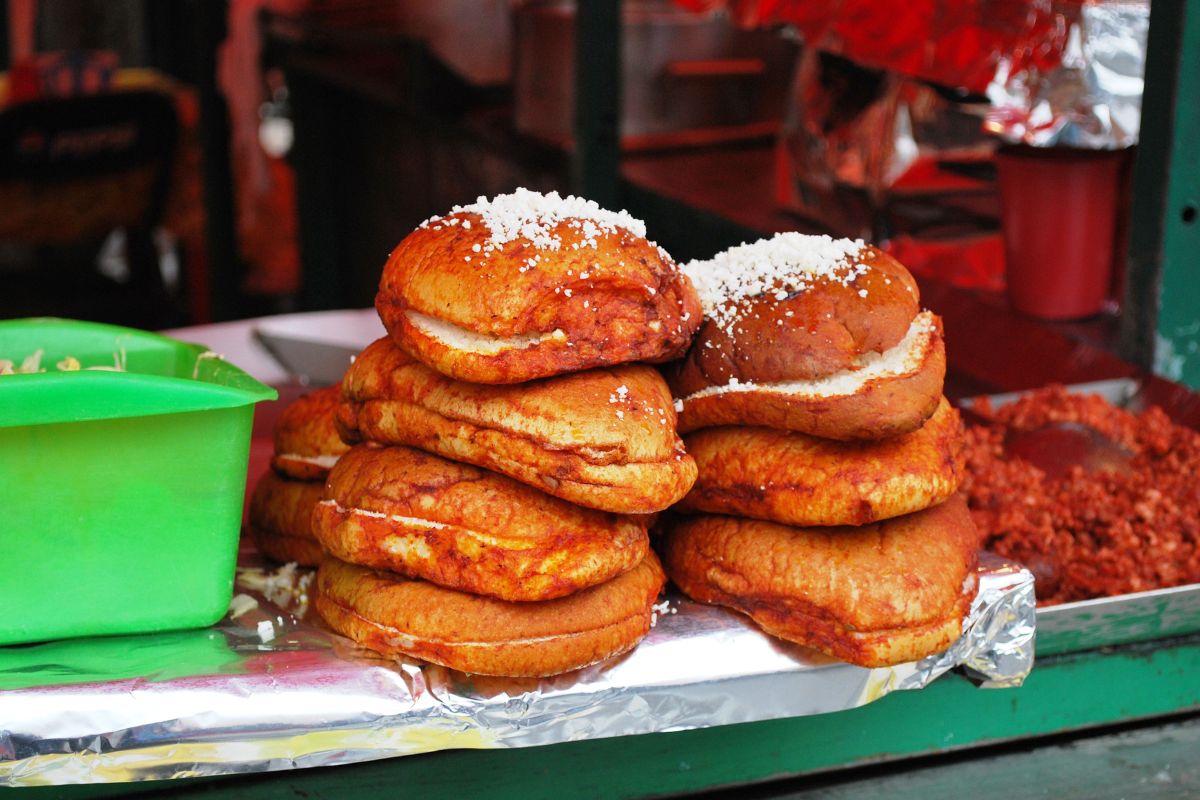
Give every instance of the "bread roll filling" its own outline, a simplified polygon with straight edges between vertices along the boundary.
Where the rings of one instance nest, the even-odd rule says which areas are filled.
[[[443,320],[408,309],[405,313],[409,321],[424,334],[453,349],[486,355],[491,355],[514,349],[525,349],[549,341],[561,343],[566,341],[566,333],[560,329],[543,333],[536,332],[507,337],[501,337],[478,333]]]
[[[310,464],[320,467],[327,468],[332,468],[337,462],[341,454],[326,454],[313,456],[309,456],[292,453],[283,453],[276,456],[277,459],[295,462]]]
[[[931,345],[935,326],[933,312],[925,311],[915,317],[904,337],[898,344],[882,353],[870,352],[859,357],[854,368],[838,372],[816,380],[758,383],[740,382],[735,379],[729,384],[707,387],[684,397],[684,403],[707,396],[733,392],[761,392],[790,395],[823,397],[853,396],[872,380],[899,377],[914,373],[920,368]]]
[[[402,525],[425,530],[444,529],[451,527],[443,523],[409,516],[389,514],[358,508],[345,508],[334,500],[323,500],[318,504],[326,506],[333,506],[338,513],[359,515],[379,519],[385,519]]]

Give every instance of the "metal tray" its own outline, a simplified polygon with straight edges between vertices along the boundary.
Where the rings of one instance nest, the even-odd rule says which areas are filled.
[[[1200,631],[1200,583],[1068,603],[1037,609],[1037,651],[1039,656],[1074,652],[1115,645],[1182,635]]]
[[[1067,653],[1188,634],[1200,631],[1200,583],[1074,602],[1037,608],[1037,651],[1039,656]],[[1079,394],[1097,394],[1115,406],[1136,412],[1150,405],[1160,405],[1177,424],[1189,425],[1199,396],[1184,387],[1155,378],[1146,380],[1124,378],[1066,386],[1069,392]],[[989,396],[992,406],[998,408],[1016,401],[1030,392],[1022,391]],[[960,401],[961,406],[971,407],[977,398]]]
[[[253,328],[253,336],[291,376],[308,385],[325,386],[338,383],[355,357],[373,341],[387,334],[374,308],[303,313],[264,319]]]

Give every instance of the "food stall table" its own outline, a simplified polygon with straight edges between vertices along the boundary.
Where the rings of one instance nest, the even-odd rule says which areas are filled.
[[[1187,764],[1174,755],[1193,734],[1200,705],[1200,685],[1193,679],[1200,664],[1200,634],[1156,639],[1154,624],[1143,624],[1141,634],[1151,640],[1043,657],[1021,689],[981,690],[962,674],[947,674],[919,692],[896,692],[862,707],[836,713],[509,749],[483,750],[458,749],[340,766],[295,770],[288,758],[275,765],[281,771],[216,778],[190,778],[184,772],[175,780],[30,789],[33,797],[113,797],[160,793],[181,796],[269,797],[488,796],[525,798],[575,796],[631,797],[693,792],[807,776],[760,792],[798,791],[813,782],[883,780],[931,768],[941,775],[996,775],[1050,758],[1062,758],[1061,777],[1077,775],[1099,751],[1126,746],[1112,726],[1136,727],[1137,746],[1148,754],[1142,781],[1174,776]],[[951,341],[949,390],[961,395],[1034,386],[1056,378],[1076,382],[1133,376],[1152,380],[1094,346],[1073,341],[1052,328],[1015,318],[1002,307],[950,287],[932,284],[925,287],[926,300],[945,315]],[[281,388],[281,400],[259,407],[250,471],[262,470],[269,455],[271,422],[280,407],[303,391],[251,341],[253,320],[170,332],[178,337],[206,342]],[[1015,370],[990,343],[1006,337],[1015,349],[1034,348],[1041,356],[1034,365]]]
[[[634,797],[696,792],[884,762],[896,762],[870,771],[871,776],[899,774],[913,768],[895,760],[925,756],[920,765],[952,768],[988,783],[1054,752],[1062,777],[1077,778],[1073,764],[1086,764],[1096,748],[1062,749],[1063,738],[1038,739],[1071,731],[1090,739],[1089,728],[1153,719],[1140,730],[1142,747],[1177,741],[1179,714],[1200,710],[1200,687],[1193,677],[1200,668],[1200,637],[1174,639],[1042,659],[1022,688],[996,691],[978,689],[960,675],[945,676],[921,691],[896,693],[864,707],[839,713],[649,735],[611,738],[509,750],[455,750],[348,765],[209,779],[28,789],[28,797],[95,798],[161,793],[174,797],[281,798],[458,797],[485,796],[501,798]],[[1161,772],[1197,781],[1194,749],[1163,750],[1161,759],[1148,759],[1136,778],[1148,782]],[[1018,742],[1023,754],[993,759],[998,744]],[[1183,787],[1173,783],[1162,796],[1178,796]],[[1042,787],[1055,785],[1052,775],[1041,774]],[[791,782],[786,787],[795,792],[806,784]],[[980,748],[965,754],[950,755],[964,748]],[[994,770],[972,766],[995,762]]]

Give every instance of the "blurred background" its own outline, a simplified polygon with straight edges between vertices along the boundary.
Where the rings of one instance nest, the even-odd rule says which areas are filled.
[[[1044,323],[1173,377],[1198,380],[1200,277],[1182,254],[1194,251],[1200,168],[1185,153],[1200,135],[1195,111],[1177,100],[1200,91],[1200,16],[1176,2],[1139,0],[915,0],[901,5],[849,0],[425,0],[0,0],[0,265],[0,316],[51,314],[157,329],[293,311],[369,306],[388,251],[419,222],[454,205],[519,187],[579,193],[645,218],[652,237],[682,261],[784,229],[862,237],[889,248],[928,285]]]

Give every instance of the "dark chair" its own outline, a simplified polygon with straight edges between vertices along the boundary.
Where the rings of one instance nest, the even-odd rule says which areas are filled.
[[[101,95],[31,101],[0,110],[0,241],[12,245],[25,256],[0,269],[0,317],[50,315],[109,322],[146,329],[181,323],[179,304],[166,291],[152,234],[163,212],[179,125],[171,98],[159,92],[129,91]],[[115,280],[96,270],[96,255],[108,234],[124,229],[128,280]]]

